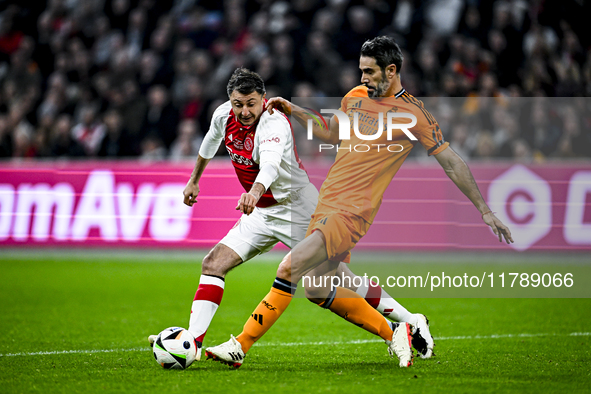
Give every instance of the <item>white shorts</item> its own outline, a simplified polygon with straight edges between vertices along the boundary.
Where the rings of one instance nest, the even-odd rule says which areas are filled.
[[[219,243],[229,247],[239,255],[244,263],[259,254],[265,253],[272,249],[279,241],[291,248],[304,239],[311,217],[315,210],[318,199],[318,191],[311,183],[309,185],[295,192],[291,192],[291,197],[286,201],[267,208],[257,208],[249,215],[242,215],[235,225]]]

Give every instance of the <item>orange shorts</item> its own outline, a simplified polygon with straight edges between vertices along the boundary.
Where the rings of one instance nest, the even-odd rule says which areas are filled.
[[[311,219],[307,232],[306,237],[318,230],[322,232],[326,240],[326,248],[329,260],[348,262],[350,261],[350,252],[361,238],[366,234],[371,225],[361,217],[346,211],[324,205],[319,202]]]

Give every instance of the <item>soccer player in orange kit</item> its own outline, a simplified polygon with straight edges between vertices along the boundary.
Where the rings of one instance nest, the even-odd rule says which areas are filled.
[[[424,107],[423,103],[412,96],[401,86],[400,73],[403,58],[400,48],[391,37],[381,36],[365,42],[362,47],[359,65],[362,74],[361,85],[354,88],[342,99],[340,110],[357,123],[353,134],[349,129],[348,139],[343,139],[338,116],[333,116],[327,124],[313,111],[299,107],[282,98],[273,98],[266,104],[269,111],[280,109],[306,127],[308,119],[314,119],[313,132],[316,137],[330,144],[337,144],[342,139],[336,158],[320,191],[319,201],[309,226],[306,238],[288,253],[279,266],[273,287],[248,320],[241,334],[218,346],[206,349],[207,356],[235,367],[241,365],[247,351],[274,323],[288,306],[299,281],[306,274],[312,277],[329,278],[333,276],[340,261],[347,261],[354,246],[367,232],[381,204],[383,193],[417,141],[436,159],[456,186],[469,198],[500,241],[513,242],[510,231],[491,211],[484,200],[466,163],[452,150],[444,139],[437,121]],[[394,328],[357,293],[342,287],[306,288],[306,296],[312,301],[385,340],[390,354],[397,354],[401,368],[412,365],[411,328],[408,323],[400,323]],[[406,119],[386,133],[383,126],[394,119]],[[420,355],[426,358],[431,356],[434,343],[430,340],[426,354]],[[264,316],[260,320],[253,317]]]

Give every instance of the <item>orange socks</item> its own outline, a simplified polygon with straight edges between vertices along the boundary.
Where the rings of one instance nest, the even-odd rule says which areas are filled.
[[[241,345],[245,354],[255,342],[267,332],[288,306],[291,301],[297,285],[282,279],[276,278],[273,286],[269,292],[255,310],[244,326],[243,330],[236,338]]]
[[[383,316],[368,304],[364,298],[349,289],[338,287],[334,293],[330,292],[335,298],[330,297],[319,306],[329,309],[336,314],[348,321],[388,341],[392,339],[393,332],[390,325]]]
[[[243,330],[236,338],[241,345],[244,353],[248,352],[252,345],[265,334],[288,307],[296,290],[297,285],[276,277],[273,287],[257,307],[244,326]],[[320,306],[330,310],[350,322],[388,341],[392,339],[393,332],[391,326],[384,317],[367,303],[365,299],[356,293],[345,288],[337,287]]]

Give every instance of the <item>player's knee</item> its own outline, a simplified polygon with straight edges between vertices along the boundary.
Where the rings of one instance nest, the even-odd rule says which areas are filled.
[[[227,264],[223,264],[225,263],[217,256],[213,249],[207,254],[203,260],[202,265],[202,274],[208,275],[212,275],[224,277],[230,269]]]
[[[215,258],[213,256],[213,251],[212,249],[205,257],[202,262],[202,273],[204,274],[208,274],[212,275],[215,274],[214,271],[217,271],[216,268]]]
[[[280,264],[277,271],[277,277],[291,281],[291,254],[286,255]]]

